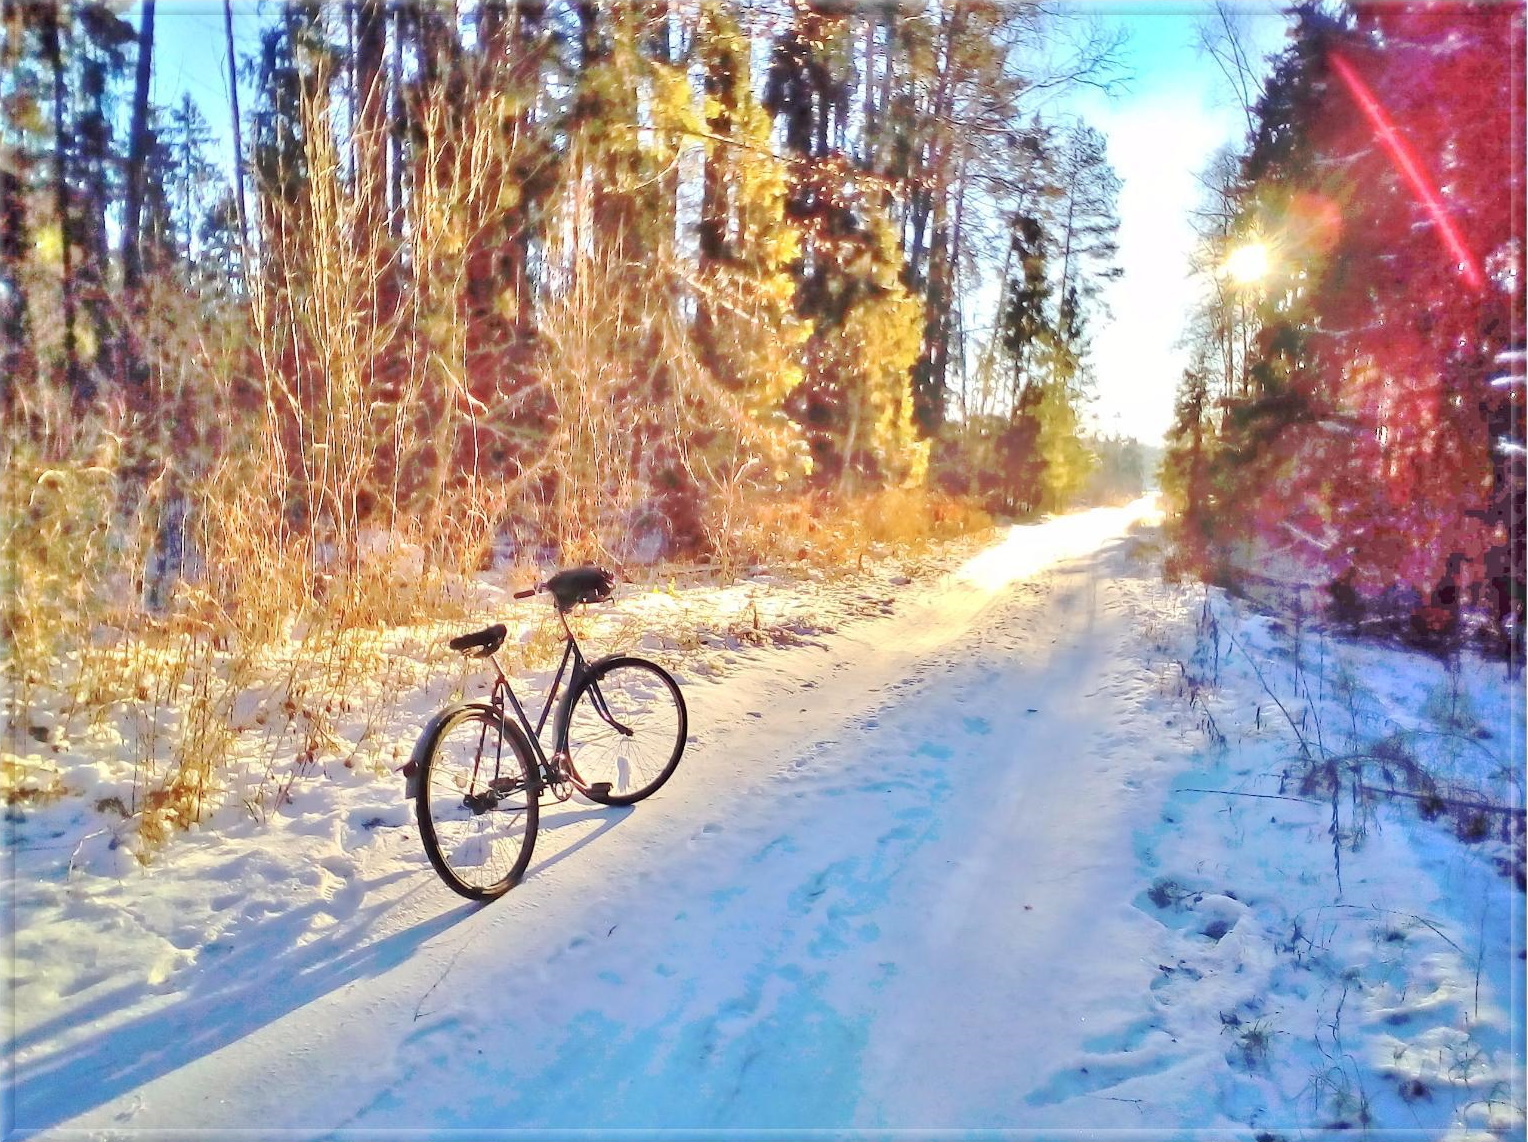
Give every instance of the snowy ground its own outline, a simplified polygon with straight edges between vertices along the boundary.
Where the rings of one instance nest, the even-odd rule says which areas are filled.
[[[1493,663],[1444,664],[1270,622],[1213,593],[1162,584],[1144,504],[1015,528],[1003,542],[946,573],[798,584],[763,575],[739,588],[629,593],[604,626],[680,667],[694,737],[674,781],[635,809],[549,806],[528,880],[496,904],[467,906],[434,879],[389,764],[462,676],[415,686],[416,653],[393,681],[408,717],[367,731],[349,764],[301,770],[281,811],[259,823],[233,805],[141,869],[94,805],[124,780],[98,745],[55,751],[64,785],[86,793],[10,810],[7,842],[12,972],[7,1136],[375,1138],[390,1131],[517,1137],[794,1137],[1017,1138],[1092,1137],[1297,1139],[1362,1128],[1382,1138],[1522,1137],[1524,1120],[1522,827],[1522,688]],[[399,645],[439,647],[440,631]]]

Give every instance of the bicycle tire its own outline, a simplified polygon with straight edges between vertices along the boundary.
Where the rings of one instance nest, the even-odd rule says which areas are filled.
[[[425,852],[437,873],[452,890],[472,900],[494,900],[519,883],[532,857],[539,817],[539,774],[522,731],[489,707],[473,705],[454,710],[439,720],[421,763],[416,794],[416,815]]]
[[[652,795],[672,776],[682,756],[687,736],[687,708],[676,681],[665,669],[647,660],[630,656],[617,656],[595,663],[581,681],[566,710],[566,738],[570,762],[577,783],[590,800],[606,805],[629,805]]]

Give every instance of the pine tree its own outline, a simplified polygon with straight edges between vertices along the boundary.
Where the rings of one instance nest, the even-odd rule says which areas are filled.
[[[1097,130],[1080,123],[1067,130],[1054,150],[1049,170],[1053,188],[1050,203],[1055,246],[1062,325],[1083,320],[1084,309],[1094,302],[1103,286],[1123,273],[1117,263],[1119,218],[1116,207],[1121,184],[1107,158],[1105,139]]]
[[[926,469],[928,447],[917,439],[910,374],[918,355],[922,325],[921,307],[902,282],[899,243],[883,205],[887,199],[880,181],[860,175],[842,149],[849,111],[848,26],[843,17],[798,4],[792,24],[775,44],[765,90],[765,107],[782,124],[787,151],[795,160],[786,210],[803,237],[796,265],[796,313],[814,328],[805,353],[805,379],[789,404],[811,447],[815,480],[848,490],[862,484],[920,483]]]
[[[169,184],[172,222],[181,258],[187,267],[195,267],[201,255],[199,241],[208,212],[222,196],[226,188],[220,172],[210,156],[213,139],[210,127],[189,94],[183,94],[181,101],[171,110],[163,138],[170,154],[172,180]]]
[[[149,99],[153,57],[155,0],[146,0],[142,6],[135,64],[135,77],[128,159],[125,174],[125,202],[122,244],[122,254],[124,285],[130,293],[140,285],[142,274],[140,242],[143,200],[145,191],[144,175],[149,145]]]

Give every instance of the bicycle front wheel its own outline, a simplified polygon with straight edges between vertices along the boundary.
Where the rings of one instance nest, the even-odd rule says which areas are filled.
[[[622,655],[597,664],[585,675],[569,707],[567,739],[571,765],[584,792],[591,800],[610,805],[628,805],[651,795],[667,781],[677,767],[685,745],[687,730],[687,711],[676,681],[654,662]]]
[[[539,810],[532,755],[522,733],[488,708],[466,707],[448,716],[439,728],[419,773],[416,807],[422,841],[429,860],[446,884],[462,896],[479,900],[495,899],[518,883],[529,864],[535,841]]]

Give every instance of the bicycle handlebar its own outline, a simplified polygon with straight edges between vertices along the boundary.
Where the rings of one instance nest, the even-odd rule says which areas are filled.
[[[543,591],[553,594],[559,611],[565,613],[575,605],[610,601],[614,584],[614,575],[608,571],[592,565],[559,571],[546,581],[534,587],[512,593],[515,599],[527,599]]]

